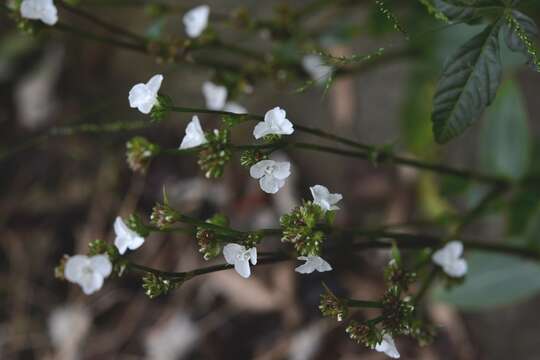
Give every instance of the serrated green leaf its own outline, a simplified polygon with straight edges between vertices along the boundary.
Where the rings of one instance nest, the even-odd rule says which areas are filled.
[[[476,20],[481,16],[482,12],[496,8],[504,9],[504,5],[501,0],[433,0],[433,4],[437,10],[441,12],[447,19],[453,22],[458,21],[471,21]]]
[[[502,68],[498,35],[502,22],[497,21],[463,45],[453,56],[449,58],[445,65],[435,93],[432,117],[434,137],[438,143],[444,143],[464,132],[482,113],[493,100],[500,83]]]
[[[439,287],[435,289],[432,295],[437,300],[453,304],[464,310],[482,310],[510,304],[524,300],[540,292],[540,265],[530,261],[526,261],[517,257],[495,254],[479,253],[475,252],[466,256],[469,268],[464,284],[448,290]]]
[[[486,113],[486,118],[480,134],[480,167],[487,172],[514,179],[518,179],[524,176],[529,166],[531,149],[530,142],[530,135],[528,127],[528,118],[523,98],[516,83],[510,80],[503,84],[495,101]]]

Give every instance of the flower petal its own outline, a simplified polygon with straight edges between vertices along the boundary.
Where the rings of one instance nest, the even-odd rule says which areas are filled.
[[[206,108],[213,110],[222,110],[225,104],[227,98],[228,92],[226,87],[215,84],[209,81],[203,83],[202,91],[206,101]]]
[[[224,107],[223,110],[229,112],[237,114],[245,114],[247,113],[247,109],[241,105],[235,102],[227,102]]]
[[[164,78],[163,75],[159,74],[156,74],[149,80],[147,84],[146,84],[148,89],[154,94],[157,94],[161,86],[162,82]]]
[[[207,142],[207,140],[198,118],[197,116],[193,116],[192,120],[187,126],[185,131],[185,135],[180,145],[180,149],[186,149],[196,147],[201,145]]]
[[[70,257],[67,261],[65,265],[64,271],[64,275],[67,280],[71,282],[78,283],[82,278],[83,272],[83,268],[89,264],[89,257],[82,255],[77,255]]]
[[[454,258],[459,258],[463,253],[463,243],[459,241],[450,241],[445,247],[447,252]]]
[[[278,179],[283,180],[284,180],[290,176],[291,172],[290,170],[291,166],[290,162],[276,162],[274,171],[272,172],[272,176]]]
[[[257,264],[257,249],[254,247],[253,247],[249,249],[250,260],[253,266]]]
[[[130,105],[130,107],[135,108],[137,108],[141,104],[149,100],[150,94],[145,84],[141,83],[134,85],[130,91],[128,97]]]
[[[329,263],[320,257],[316,257],[318,258],[316,269],[318,272],[325,272],[333,270],[333,269]]]
[[[238,259],[238,255],[244,251],[245,251],[245,247],[238,244],[232,243],[228,243],[223,249],[223,254],[225,259],[228,264],[234,264],[236,263]]]
[[[313,263],[309,261],[306,261],[305,263],[295,268],[295,271],[302,274],[309,274],[316,270]]]
[[[282,185],[282,181],[272,176],[268,175],[264,175],[259,181],[260,186],[263,191],[270,194],[274,194],[277,193]]]
[[[90,265],[94,271],[95,272],[99,274],[103,277],[108,277],[112,271],[112,265],[107,255],[97,255],[90,258]]]
[[[196,7],[185,13],[183,20],[185,26],[185,30],[189,37],[194,38],[198,37],[205,29],[207,27],[209,14],[210,10],[209,6],[205,5],[200,6]]]
[[[382,341],[376,345],[375,349],[376,351],[385,353],[388,356],[392,358],[400,358],[400,355],[395,345],[395,343],[393,339],[390,335],[386,334],[383,337]]]
[[[446,272],[445,273],[452,277],[458,278],[463,276],[467,273],[468,267],[466,260],[462,259],[456,259],[451,262],[452,263],[446,264],[442,269]]]
[[[251,273],[250,269],[249,262],[248,260],[243,260],[243,259],[235,262],[234,266],[235,270],[238,274],[244,278],[246,278],[250,277]]]
[[[104,281],[103,277],[99,274],[94,272],[95,273],[90,273],[84,274],[84,275],[79,283],[79,284],[82,288],[83,292],[87,295],[90,295],[99,290],[103,285]]]
[[[273,167],[276,163],[275,161],[271,160],[262,160],[257,163],[251,166],[250,169],[250,175],[252,178],[259,179],[263,177],[266,173],[266,168],[271,167]]]
[[[271,133],[271,130],[269,126],[266,122],[259,122],[255,127],[253,131],[253,136],[254,134],[255,139],[259,139]]]

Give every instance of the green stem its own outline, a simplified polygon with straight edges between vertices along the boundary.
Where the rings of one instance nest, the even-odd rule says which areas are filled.
[[[146,39],[139,35],[131,32],[125,29],[115,25],[107,22],[97,17],[92,14],[87,12],[79,7],[73,7],[62,1],[59,5],[66,10],[99,26],[105,29],[114,34],[118,34],[142,44],[146,44]]]
[[[369,301],[350,299],[346,299],[347,305],[350,307],[372,308],[383,308],[383,304],[377,301]]]

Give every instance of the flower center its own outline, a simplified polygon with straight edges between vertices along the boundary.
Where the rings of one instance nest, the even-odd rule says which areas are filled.
[[[265,167],[264,171],[266,175],[270,175],[274,172],[275,166],[273,165],[269,165],[265,166]]]
[[[85,275],[89,275],[93,273],[93,269],[89,266],[86,266],[82,268],[82,273]]]
[[[245,250],[238,253],[236,257],[238,261],[249,261],[250,257],[251,257],[250,254],[249,250]]]

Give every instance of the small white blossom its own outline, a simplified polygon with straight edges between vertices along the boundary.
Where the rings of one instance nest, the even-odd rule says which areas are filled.
[[[128,99],[129,99],[131,109],[132,108],[137,108],[140,112],[147,115],[158,102],[158,92],[161,86],[163,79],[163,75],[157,74],[152,77],[146,84],[142,83],[137,84],[130,90]]]
[[[201,35],[206,28],[208,24],[208,20],[210,11],[210,7],[206,5],[202,5],[194,8],[185,13],[183,20],[185,30],[189,37],[195,38]]]
[[[286,117],[286,111],[278,107],[276,107],[266,112],[264,117],[264,121],[258,123],[255,127],[253,133],[254,137],[258,139],[270,134],[283,135],[291,135],[294,131],[293,125]]]
[[[332,269],[331,265],[319,256],[301,256],[296,259],[306,262],[304,264],[297,267],[295,269],[296,272],[304,274],[309,274],[316,270],[316,271],[321,272],[331,271]]]
[[[458,278],[464,276],[467,271],[467,263],[465,259],[461,258],[463,251],[463,246],[462,242],[458,241],[452,241],[448,243],[442,248],[438,250],[433,254],[432,259],[434,263],[442,267],[443,269],[449,276]]]
[[[245,114],[247,113],[247,109],[241,105],[235,102],[227,102],[224,107],[223,110],[229,112],[237,114]]]
[[[205,81],[202,87],[202,91],[206,101],[206,105],[208,109],[215,110],[222,110],[225,105],[228,93],[225,86],[218,85],[213,83],[209,81]]]
[[[307,55],[302,59],[302,63],[303,67],[313,80],[320,83],[326,81],[331,74],[333,69],[332,67],[324,63],[323,59],[320,56],[312,54],[313,55]]]
[[[244,278],[248,278],[251,274],[249,262],[253,265],[257,265],[257,251],[255,247],[248,249],[241,245],[233,243],[228,243],[223,249],[223,254],[227,263],[233,265],[237,273]]]
[[[324,186],[320,185],[316,185],[310,188],[314,200],[313,203],[317,205],[324,211],[339,210],[339,207],[335,205],[343,198],[341,194],[337,193],[331,194],[328,189]]]
[[[250,176],[256,179],[259,179],[259,183],[262,190],[267,193],[274,194],[278,192],[280,188],[284,186],[286,177],[287,178],[291,175],[290,168],[291,164],[288,162],[278,162],[271,160],[262,160],[250,167]]]
[[[397,349],[395,343],[393,339],[390,335],[386,334],[383,337],[382,341],[375,346],[375,350],[378,352],[382,352],[384,353],[391,358],[395,359],[400,358],[400,354]]]
[[[136,232],[130,229],[124,222],[121,217],[117,217],[114,223],[114,229],[116,236],[114,243],[118,250],[120,254],[124,254],[127,249],[135,250],[144,244],[145,239]]]
[[[202,128],[199,120],[197,116],[193,116],[192,120],[187,126],[185,131],[185,135],[183,139],[179,148],[182,149],[187,149],[199,146],[206,143],[207,141],[206,137]]]
[[[40,20],[44,23],[48,25],[54,25],[58,20],[57,9],[52,0],[25,0],[21,3],[20,10],[21,16],[28,19],[35,20]]]
[[[90,257],[82,255],[75,255],[68,259],[65,265],[64,276],[69,281],[80,285],[83,291],[87,296],[101,289],[105,278],[109,276],[112,270],[112,265],[107,255],[98,255]]]

